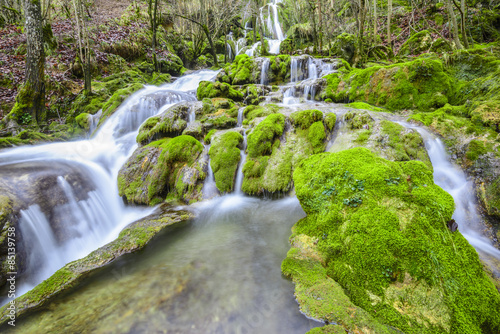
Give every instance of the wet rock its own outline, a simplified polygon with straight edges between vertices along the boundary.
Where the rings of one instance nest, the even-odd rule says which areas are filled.
[[[38,205],[41,211],[47,218],[50,223],[58,242],[63,242],[69,238],[71,227],[66,219],[64,210],[60,208],[70,200],[58,180],[60,178],[65,180],[72,188],[74,199],[78,201],[87,199],[89,192],[95,189],[95,183],[85,175],[87,174],[80,165],[63,161],[52,161],[48,162],[36,161],[4,165],[0,170],[0,225],[0,263],[4,263],[7,258],[8,250],[8,236],[9,228],[16,228],[16,264],[18,274],[22,274],[26,269],[27,250],[23,246],[23,239],[19,222],[21,215],[20,211],[28,209],[32,205]],[[6,271],[0,269],[0,288],[6,283]]]
[[[137,149],[120,170],[118,176],[118,184],[119,194],[129,203],[147,205],[153,205],[164,201],[169,195],[179,200],[189,202],[200,198],[207,164],[202,159],[203,145],[193,137],[184,135],[173,138],[164,138]]]
[[[18,318],[39,309],[58,296],[71,290],[95,272],[100,268],[114,261],[123,255],[141,250],[158,234],[170,226],[180,224],[194,217],[192,213],[185,211],[174,211],[167,206],[162,206],[152,214],[142,219],[131,224],[121,231],[117,239],[94,251],[83,259],[73,261],[57,271],[56,273],[27,293],[16,299],[16,315]],[[6,322],[10,320],[9,313],[6,306],[0,308],[0,328],[7,328]]]

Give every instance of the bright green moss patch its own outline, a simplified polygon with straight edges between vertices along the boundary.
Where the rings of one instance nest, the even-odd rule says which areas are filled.
[[[282,266],[283,271],[295,281],[297,295],[302,294],[300,284],[307,284],[316,288],[315,298],[298,299],[307,314],[320,319],[328,319],[330,305],[336,305],[343,297],[335,293],[333,299],[325,297],[330,289],[321,290],[325,283],[325,276],[312,276],[300,266],[291,271],[287,261],[296,261],[299,253],[301,261],[314,261],[318,272],[324,267],[326,277],[335,281],[351,302],[385,325],[389,325],[405,333],[497,333],[500,329],[500,315],[495,311],[500,305],[500,296],[484,272],[476,252],[459,232],[452,233],[445,227],[454,210],[453,198],[433,183],[432,171],[419,161],[393,162],[378,157],[363,147],[332,154],[317,154],[303,161],[294,174],[296,194],[308,216],[295,225],[292,238],[292,248]],[[298,237],[312,240],[318,251],[313,252],[295,242]],[[353,325],[348,318],[337,317],[335,321],[351,331]],[[386,131],[395,134],[398,126],[386,125]]]
[[[337,118],[335,113],[331,112],[333,113],[327,113],[325,116],[324,120],[326,128],[331,132],[334,128],[336,123]]]
[[[309,141],[313,147],[313,152],[314,154],[323,152],[325,148],[325,144],[324,142],[326,138],[326,136],[324,127],[323,122],[319,121],[314,123],[309,127],[309,131],[308,136]]]
[[[239,147],[243,140],[243,136],[239,132],[233,131],[229,131],[217,136],[213,138],[209,153],[211,161],[211,167],[213,171],[217,188],[222,193],[226,193],[231,192],[234,188],[234,181],[240,159],[240,151]]]
[[[488,151],[486,147],[485,146],[484,142],[477,140],[472,140],[469,144],[467,149],[466,156],[468,160],[473,161],[477,160],[480,156],[487,153]]]
[[[384,109],[377,107],[371,105],[363,102],[354,102],[346,105],[346,107],[352,108],[355,109],[369,110],[370,111],[381,112],[385,111]]]
[[[447,74],[441,61],[436,59],[426,58],[404,63],[387,66],[375,66],[364,69],[345,70],[325,76],[328,85],[322,95],[323,99],[329,98],[335,102],[345,102],[350,101],[365,102],[373,105],[386,107],[393,110],[411,109],[428,110],[443,107],[454,92],[453,79]]]
[[[301,129],[306,129],[310,127],[313,123],[320,121],[322,121],[323,117],[323,113],[321,111],[317,110],[301,110],[303,111],[298,111],[291,114],[290,117],[293,122],[295,126]]]
[[[136,140],[140,145],[145,145],[153,141],[168,137],[174,137],[180,135],[186,129],[189,107],[189,105],[185,103],[179,103],[169,108],[159,116],[151,117],[144,122],[139,129],[139,133]]]
[[[268,155],[271,153],[271,149],[277,138],[282,135],[284,128],[285,121],[285,117],[281,114],[271,114],[264,120],[258,124],[256,128],[248,137],[248,151],[249,157],[254,158],[263,155]]]
[[[197,196],[193,192],[198,191],[197,186],[205,177],[205,173],[201,172],[197,161],[203,150],[203,145],[192,136],[182,135],[172,139],[166,138],[137,149],[120,171],[118,177],[118,187],[120,196],[125,197],[130,203],[153,205],[162,202],[169,194],[173,194],[176,198],[186,200]]]
[[[266,104],[264,105],[250,105],[245,108],[243,112],[245,119],[246,120],[250,121],[256,118],[269,116],[271,114],[279,112],[279,110],[282,108],[274,104]]]
[[[380,122],[381,126],[382,134],[386,134],[388,137],[388,145],[394,149],[391,160],[396,161],[400,161],[419,160],[423,162],[432,170],[432,165],[424,147],[425,147],[424,143],[418,132],[405,129],[402,125],[385,120]]]
[[[225,83],[218,82],[202,81],[199,85],[197,92],[197,96],[199,100],[203,100],[205,98],[211,98],[222,97],[231,99],[235,101],[239,101],[243,100],[243,94],[230,86],[229,84]]]
[[[206,135],[204,139],[205,143],[207,144],[211,144],[211,142],[213,135],[218,131],[215,129],[213,129],[209,131]]]

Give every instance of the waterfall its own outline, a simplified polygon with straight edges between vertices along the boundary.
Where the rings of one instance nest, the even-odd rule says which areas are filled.
[[[48,277],[67,263],[88,254],[95,249],[116,238],[123,227],[149,214],[153,208],[126,207],[118,194],[116,183],[118,171],[137,147],[135,139],[140,125],[148,118],[159,113],[169,105],[187,100],[195,100],[194,92],[201,80],[212,80],[218,72],[205,70],[180,78],[176,82],[159,87],[147,86],[126,99],[118,109],[95,132],[92,139],[21,147],[4,150],[0,154],[0,167],[25,163],[43,162],[49,164],[62,161],[71,168],[85,175],[85,179],[90,180],[92,190],[87,195],[87,199],[77,201],[72,187],[62,176],[57,179],[57,184],[66,196],[67,202],[49,209],[55,214],[64,212],[65,218],[63,222],[59,222],[59,229],[65,236],[64,241],[59,241],[52,225],[51,218],[46,216],[38,203],[33,204],[26,210],[21,211],[20,225],[29,263],[26,276],[21,280],[29,285],[28,290]],[[36,178],[36,171],[30,171],[34,176]]]
[[[260,84],[263,85],[267,85],[268,83],[268,78],[267,74],[269,70],[270,62],[271,61],[267,58],[264,58],[262,64],[261,75],[261,79]]]
[[[234,192],[237,196],[242,194],[242,190],[241,189],[244,176],[243,172],[243,168],[246,161],[247,154],[245,153],[247,145],[247,136],[245,130],[243,133],[243,147],[240,152],[240,162],[237,171],[236,179],[235,183]]]
[[[241,107],[241,109],[240,107],[238,111],[237,122],[237,126],[240,127],[242,126],[244,115],[243,113],[245,109],[245,107]]]
[[[316,65],[315,61],[316,60],[311,57],[309,57],[308,62],[308,79],[317,79],[318,77],[317,65]]]
[[[206,145],[205,148],[206,153],[208,157],[208,167],[207,165],[208,172],[202,189],[203,199],[209,199],[217,195],[218,193],[218,189],[217,189],[214,176],[213,171],[210,164],[210,158],[209,153],[211,145]]]
[[[478,252],[500,260],[500,250],[496,249],[486,237],[482,235],[480,229],[484,224],[481,217],[477,211],[475,193],[473,190],[472,182],[468,181],[464,172],[459,168],[451,163],[447,154],[444,146],[440,139],[433,136],[426,129],[403,122],[397,122],[405,127],[414,129],[420,133],[425,143],[434,171],[434,182],[442,188],[452,196],[455,202],[455,211],[452,217],[457,223],[462,234],[468,241]]]

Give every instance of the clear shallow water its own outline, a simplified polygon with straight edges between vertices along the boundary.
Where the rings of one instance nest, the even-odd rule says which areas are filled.
[[[235,195],[228,195],[193,206],[199,218],[160,237],[144,251],[127,257],[105,268],[76,291],[51,303],[48,310],[37,313],[16,323],[16,333],[251,333],[302,333],[322,324],[308,319],[300,313],[293,295],[293,283],[281,276],[280,265],[289,248],[288,240],[293,224],[305,215],[296,197],[273,201],[263,200]]]

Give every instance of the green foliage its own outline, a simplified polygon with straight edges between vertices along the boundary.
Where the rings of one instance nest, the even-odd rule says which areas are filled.
[[[202,81],[199,85],[197,92],[197,96],[199,100],[203,100],[205,98],[210,98],[223,97],[231,99],[235,101],[239,101],[243,100],[243,94],[230,86],[229,84],[225,83],[218,82]]]
[[[484,144],[484,142],[477,140],[473,140],[469,142],[468,149],[467,148],[466,156],[468,160],[473,161],[477,160],[480,156],[487,153],[488,151]]]
[[[301,129],[306,129],[310,127],[313,123],[320,121],[322,121],[323,117],[323,113],[321,111],[317,110],[301,110],[303,111],[298,111],[291,114],[290,117],[293,122],[295,127],[299,127]]]
[[[258,124],[256,128],[248,137],[248,153],[250,158],[256,158],[263,155],[271,155],[271,149],[276,139],[277,139],[282,135],[284,128],[285,121],[285,117],[281,114],[272,114],[267,116],[265,120]]]

